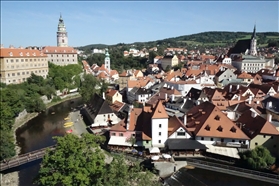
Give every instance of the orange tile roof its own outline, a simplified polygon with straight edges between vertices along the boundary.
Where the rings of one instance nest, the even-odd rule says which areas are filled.
[[[110,105],[111,109],[114,111],[119,112],[121,108],[126,104],[121,102],[120,102],[116,100],[113,104]]]
[[[144,110],[141,108],[133,108],[131,111],[129,116],[127,117],[130,117],[129,125],[129,129],[127,130],[131,131],[134,131],[136,129],[138,122],[138,118],[142,112]]]
[[[112,89],[108,89],[106,93],[107,96],[112,97],[119,91]]]
[[[47,46],[43,48],[42,51],[46,54],[55,54],[53,53],[62,54],[77,54],[77,50],[76,50],[72,47],[63,47],[51,46]]]
[[[240,130],[238,126],[234,123],[219,109],[213,104],[209,102],[206,102],[194,107],[187,112],[187,128],[190,132],[191,130],[195,136],[214,137],[220,138],[243,139],[249,139],[245,133],[244,135],[244,132]]]
[[[97,76],[100,78],[106,78],[108,76],[104,73],[106,72],[102,72]]]
[[[110,128],[110,131],[113,131],[126,132],[126,125],[124,121],[125,120],[122,120]]]
[[[253,76],[252,75],[245,72],[244,72],[239,75],[238,76],[239,79],[253,79]]]
[[[138,87],[138,88],[146,86],[149,81],[149,79],[141,79],[133,80],[129,79],[127,83],[128,84],[128,88],[131,88]]]
[[[1,48],[0,50],[1,52],[0,57],[17,58],[19,58],[24,57],[24,58],[28,57],[32,58],[37,57],[46,57],[48,56],[39,50],[33,49],[28,49],[12,48]]]
[[[175,116],[170,117],[168,123],[168,136],[170,136],[175,132],[181,127],[188,133],[191,135],[191,134],[186,127],[177,116],[173,115]]]
[[[155,110],[153,114],[152,119],[158,119],[165,118],[169,118],[168,114],[167,114],[164,106],[163,106],[161,101],[158,101],[157,106],[156,105]]]

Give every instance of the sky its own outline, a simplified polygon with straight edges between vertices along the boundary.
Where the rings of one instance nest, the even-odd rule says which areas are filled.
[[[92,44],[106,44],[110,45],[120,43],[146,42],[209,31],[236,31],[252,32],[255,22],[256,24],[257,32],[279,32],[279,25],[278,1],[194,1],[57,1],[5,1],[1,0],[1,43],[6,47],[13,45],[14,47],[41,46],[56,46],[56,35],[59,17],[61,12],[68,34],[68,42],[69,46],[77,47]]]

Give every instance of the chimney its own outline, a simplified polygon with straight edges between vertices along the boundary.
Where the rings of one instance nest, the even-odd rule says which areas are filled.
[[[171,89],[173,90],[174,88],[172,85]]]
[[[105,92],[103,92],[103,98],[105,101]]]
[[[229,88],[229,92],[233,91],[232,90],[232,85],[230,85]]]
[[[167,93],[165,93],[165,101],[167,101],[168,97]]]
[[[238,83],[237,87],[237,91],[239,89],[240,85]]]
[[[267,118],[268,122],[272,122],[272,116],[269,112],[267,115]]]
[[[249,96],[249,102],[247,103],[251,104],[252,102],[252,96]]]
[[[241,97],[240,93],[238,96],[238,101],[240,101]]]
[[[195,74],[193,77],[194,81],[196,78]]]
[[[171,96],[171,101],[174,102],[175,97],[173,93]]]
[[[272,108],[272,101],[269,101],[268,104],[268,108]]]
[[[187,114],[185,114],[184,117],[184,124],[186,127],[187,123]]]
[[[5,45],[1,44],[1,48],[4,48],[4,46]]]
[[[252,111],[251,110],[251,115],[254,119],[257,115],[258,114]]]
[[[10,49],[14,49],[14,46],[12,45],[9,46]]]

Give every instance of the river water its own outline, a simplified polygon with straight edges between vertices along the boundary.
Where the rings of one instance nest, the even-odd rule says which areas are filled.
[[[65,134],[65,130],[63,126],[64,122],[64,118],[67,117],[72,107],[78,106],[83,103],[79,97],[78,99],[72,100],[75,102],[66,101],[57,105],[52,107],[45,112],[40,114],[35,118],[31,120],[21,127],[16,131],[17,142],[21,150],[20,154],[27,153],[31,151],[37,150],[54,144],[55,143],[52,138],[54,136],[62,136]],[[196,168],[187,172],[202,182],[209,186],[250,186],[270,186],[275,184],[270,184],[241,177],[214,172]],[[33,180],[37,174],[39,170],[41,160],[32,162],[26,165],[23,165],[18,168],[19,172],[19,186],[36,186],[36,184],[33,184]],[[185,180],[185,185],[193,186],[193,185]],[[180,175],[185,179],[187,179],[187,175]],[[54,112],[56,114],[51,114]]]
[[[28,152],[40,149],[49,146],[56,144],[52,138],[54,136],[63,136],[65,133],[65,129],[62,125],[65,123],[64,118],[68,116],[69,112],[71,111],[71,107],[75,107],[83,103],[80,98],[78,98],[71,101],[69,100],[54,106],[48,109],[44,112],[40,114],[35,118],[34,118],[21,127],[16,131],[17,141],[18,146],[21,148],[20,154],[28,153]],[[31,186],[36,185],[32,183],[34,178],[39,170],[39,166],[41,159],[36,161],[19,167],[19,186]]]

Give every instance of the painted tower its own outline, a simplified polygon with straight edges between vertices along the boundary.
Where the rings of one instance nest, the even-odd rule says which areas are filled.
[[[257,47],[256,32],[256,25],[254,25],[254,28],[253,33],[251,38],[250,51],[250,55],[256,56],[257,54]]]
[[[152,140],[152,146],[157,147],[164,147],[165,143],[168,138],[168,119],[169,117],[161,101],[158,101],[157,105],[153,114],[151,121]]]
[[[66,28],[64,24],[64,22],[62,18],[62,15],[60,14],[59,22],[58,24],[57,39],[57,46],[60,47],[68,47],[68,38]]]
[[[105,67],[110,73],[110,59],[107,47],[105,50]]]

